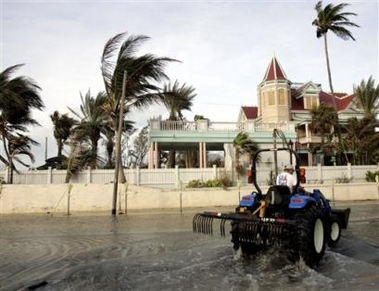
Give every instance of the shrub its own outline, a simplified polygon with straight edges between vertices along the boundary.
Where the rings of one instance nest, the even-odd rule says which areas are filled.
[[[343,173],[342,174],[342,178],[336,178],[335,182],[338,183],[350,183],[353,179],[353,177],[349,178]]]
[[[223,188],[227,187],[231,185],[231,181],[230,180],[227,176],[224,176],[220,179],[212,179],[208,180],[205,182],[201,180],[192,180],[188,182],[187,187],[188,188],[197,188],[210,187],[208,188],[217,187],[223,187]]]
[[[376,176],[379,176],[379,169],[378,171],[372,172],[370,171],[366,172],[366,176],[365,178],[367,182],[376,182]]]

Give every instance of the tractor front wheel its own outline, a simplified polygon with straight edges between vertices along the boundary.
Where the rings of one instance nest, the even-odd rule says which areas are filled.
[[[337,216],[333,215],[330,219],[328,235],[328,245],[331,247],[335,246],[339,240],[341,236],[341,223]]]

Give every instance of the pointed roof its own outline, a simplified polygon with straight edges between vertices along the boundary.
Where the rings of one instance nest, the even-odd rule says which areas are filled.
[[[263,82],[275,80],[287,80],[287,77],[282,68],[280,64],[277,60],[275,56],[271,59],[271,61],[266,71],[265,75],[263,79]]]

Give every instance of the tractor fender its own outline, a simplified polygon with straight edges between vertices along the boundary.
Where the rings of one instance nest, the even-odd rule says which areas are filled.
[[[296,194],[292,196],[291,195],[289,206],[290,209],[302,209],[310,205],[314,205],[315,203],[315,199],[312,197],[306,195],[302,195]]]
[[[256,205],[257,204],[256,197],[257,193],[253,192],[253,193],[246,195],[244,195],[240,201],[239,206],[244,207],[252,207]]]

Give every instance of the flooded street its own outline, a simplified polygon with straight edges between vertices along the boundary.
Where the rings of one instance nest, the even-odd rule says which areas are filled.
[[[68,216],[63,214],[13,215],[0,215],[0,290],[176,290],[358,290],[378,290],[379,282],[379,206],[377,202],[367,202],[336,204],[336,208],[351,207],[352,211],[348,229],[343,231],[342,238],[335,249],[328,248],[322,261],[316,270],[309,268],[301,263],[294,264],[287,261],[281,253],[273,249],[249,259],[244,258],[234,251],[229,236],[222,238],[217,231],[213,236],[192,233],[192,217],[199,209],[184,210],[182,214],[177,210],[147,212],[130,212],[127,216],[119,215],[115,221],[108,213],[75,214]],[[206,210],[233,211],[233,208],[217,208]]]

